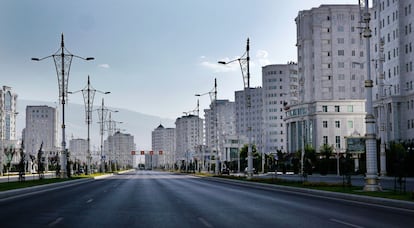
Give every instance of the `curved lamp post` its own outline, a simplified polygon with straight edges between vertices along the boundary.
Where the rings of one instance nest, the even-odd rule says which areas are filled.
[[[77,92],[82,92],[84,100],[85,106],[85,118],[87,126],[87,142],[88,146],[87,151],[87,170],[86,174],[89,174],[91,169],[91,160],[92,158],[90,148],[90,126],[92,122],[92,117],[91,112],[92,114],[93,103],[96,91],[102,94],[108,94],[111,92],[105,92],[98,90],[94,89],[91,85],[90,81],[90,77],[88,74],[88,78],[87,85],[84,89],[73,92],[67,92],[70,94],[79,93]]]
[[[252,142],[251,129],[251,107],[250,84],[250,68],[249,61],[250,63],[249,48],[249,37],[247,40],[246,50],[242,56],[241,57],[227,62],[223,61],[220,61],[217,63],[222,64],[229,64],[233,62],[238,61],[241,69],[243,79],[244,87],[244,91],[246,100],[247,116],[247,123],[248,143],[248,154],[247,158],[248,162],[247,173],[247,179],[251,179],[253,175],[253,162],[252,145],[251,140]]]
[[[118,110],[113,110],[106,108],[104,104],[104,100],[102,97],[102,103],[100,108],[95,110],[99,111],[98,112],[100,128],[101,146],[100,144],[101,162],[101,172],[105,172],[105,157],[103,151],[103,137],[105,129],[105,124],[108,112],[118,112]]]
[[[212,111],[214,111],[214,114],[211,115],[214,116],[215,132],[215,141],[216,139],[215,145],[216,149],[215,164],[215,174],[219,174],[219,162],[220,158],[219,154],[219,150],[218,129],[218,123],[217,100],[217,82],[216,77],[214,81],[214,86],[213,90],[202,94],[196,94],[194,95],[200,97],[208,94],[210,97],[211,102],[212,106]],[[203,165],[204,167],[204,162]]]
[[[52,57],[54,61],[56,69],[58,81],[59,91],[59,97],[61,101],[62,107],[62,126],[61,124],[62,132],[62,140],[61,147],[62,145],[61,168],[61,178],[68,178],[67,169],[67,163],[69,155],[66,148],[65,129],[65,105],[67,97],[68,91],[68,85],[70,68],[73,57],[75,57],[87,61],[94,60],[94,57],[88,57],[86,58],[71,54],[64,46],[64,36],[62,32],[61,37],[61,46],[56,53],[42,58],[31,58],[31,60],[36,61],[41,61],[48,58]]]

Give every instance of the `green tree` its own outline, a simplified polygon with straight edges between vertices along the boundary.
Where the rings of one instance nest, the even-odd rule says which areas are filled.
[[[324,144],[320,149],[320,153],[323,157],[320,164],[320,171],[321,175],[325,175],[328,173],[329,169],[329,158],[332,156],[333,152],[333,147],[327,144]]]
[[[316,152],[314,148],[310,145],[309,144],[305,146],[304,163],[304,172],[306,172],[308,174],[312,174],[313,170],[314,165],[315,167],[316,159]]]
[[[387,159],[389,164],[387,164],[389,167],[389,174],[397,176],[401,176],[405,174],[406,168],[404,164],[408,153],[402,144],[394,142],[391,142],[390,145],[389,153],[387,155]]]
[[[241,170],[244,170],[247,166],[247,158],[248,148],[248,144],[246,144],[241,148],[240,153],[240,162]],[[255,145],[252,145],[253,161],[253,167],[256,168],[257,171],[260,166],[261,159],[261,155],[257,152],[256,147]]]

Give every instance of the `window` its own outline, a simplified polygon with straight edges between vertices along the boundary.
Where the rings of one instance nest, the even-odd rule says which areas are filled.
[[[323,136],[323,144],[328,144],[328,136]]]
[[[335,121],[335,126],[336,128],[340,128],[340,121]]]
[[[335,106],[335,112],[340,112],[340,106]]]
[[[328,128],[328,122],[327,121],[323,121],[323,128]]]
[[[344,44],[344,38],[338,38],[338,44]]]
[[[338,56],[344,56],[344,50],[338,50]]]
[[[338,68],[344,68],[344,64],[345,66],[344,62],[338,62]]]
[[[353,106],[352,105],[348,105],[347,108],[348,113],[349,112],[353,112]]]
[[[348,128],[353,128],[353,121],[352,120],[348,120]]]
[[[341,143],[340,136],[335,136],[335,140],[336,148],[341,148]]]
[[[322,105],[322,112],[328,112],[328,107],[324,105],[323,107]]]

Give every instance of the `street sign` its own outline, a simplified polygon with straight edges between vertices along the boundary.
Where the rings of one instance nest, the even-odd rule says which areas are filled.
[[[365,138],[363,137],[348,137],[346,138],[347,152],[352,153],[364,153],[365,151]]]

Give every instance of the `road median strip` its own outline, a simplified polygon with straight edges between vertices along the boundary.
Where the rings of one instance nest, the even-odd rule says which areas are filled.
[[[275,184],[263,183],[256,181],[242,180],[222,177],[206,176],[199,176],[203,178],[216,181],[227,182],[231,182],[239,184],[246,186],[253,186],[261,188],[268,190],[275,190],[289,192],[294,193],[305,194],[316,197],[345,200],[360,203],[374,204],[376,205],[397,208],[410,210],[414,210],[414,202],[401,200],[370,196],[339,192],[335,192],[326,190],[321,190],[303,187],[298,187],[282,185]]]

